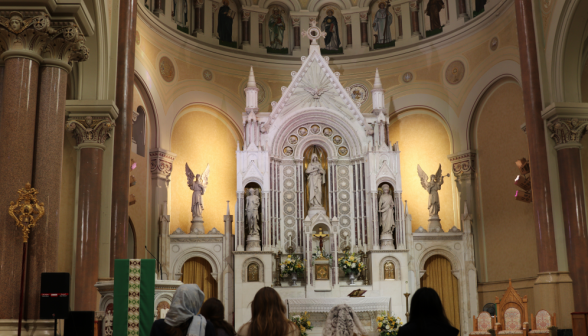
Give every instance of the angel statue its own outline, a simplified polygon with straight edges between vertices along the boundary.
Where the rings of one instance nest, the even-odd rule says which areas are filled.
[[[437,217],[440,210],[440,206],[438,192],[441,188],[444,181],[444,177],[442,174],[441,165],[440,163],[436,175],[430,175],[430,181],[428,176],[422,169],[419,164],[417,166],[418,174],[421,181],[421,184],[423,187],[429,194],[428,208],[430,217]],[[449,174],[445,175],[449,178]]]
[[[322,207],[322,186],[325,182],[325,171],[322,167],[318,159],[318,155],[314,152],[311,156],[311,161],[308,165],[306,172],[308,181],[309,193],[309,203],[310,207]]]
[[[187,182],[190,189],[193,190],[191,210],[193,219],[202,219],[202,211],[204,210],[202,198],[208,184],[210,168],[210,166],[208,163],[204,173],[195,175],[189,167],[187,162],[185,168],[186,170]]]

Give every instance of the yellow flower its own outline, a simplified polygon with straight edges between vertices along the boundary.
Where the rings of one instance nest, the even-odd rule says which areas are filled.
[[[354,257],[352,256],[348,258],[352,261],[354,260]]]
[[[311,322],[309,320],[307,323],[308,326],[311,326]]]
[[[307,329],[303,326],[301,326],[300,329],[301,332],[303,332]]]
[[[378,325],[379,328],[383,327],[382,326],[382,322],[379,322]]]
[[[291,259],[291,255],[287,255],[289,256],[287,258]]]
[[[379,316],[377,318],[378,321],[382,321],[383,319],[383,317]]]

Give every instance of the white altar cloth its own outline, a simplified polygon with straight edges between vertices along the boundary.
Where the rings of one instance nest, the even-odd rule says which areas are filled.
[[[305,312],[316,313],[327,313],[335,306],[341,304],[347,304],[356,312],[379,311],[384,311],[389,312],[391,307],[391,297],[368,297],[354,298],[348,297],[346,298],[322,298],[312,299],[308,298],[298,299],[286,299],[286,301],[288,312],[299,313]]]

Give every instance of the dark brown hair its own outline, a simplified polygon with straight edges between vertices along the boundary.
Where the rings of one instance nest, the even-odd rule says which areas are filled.
[[[165,331],[168,336],[183,336],[187,335],[188,330],[193,319],[193,317],[191,317],[179,325],[174,327],[167,324],[166,325]]]
[[[234,329],[229,323],[224,320],[224,307],[221,301],[215,298],[210,298],[205,301],[201,308],[200,313],[204,317],[212,322],[216,329],[223,329],[227,334],[232,336],[236,334]]]
[[[248,332],[248,336],[257,336],[261,335],[268,336],[287,336],[290,332],[296,328],[295,324],[287,319],[286,314],[286,308],[281,299],[280,295],[272,287],[264,287],[257,292],[251,305],[252,316]]]

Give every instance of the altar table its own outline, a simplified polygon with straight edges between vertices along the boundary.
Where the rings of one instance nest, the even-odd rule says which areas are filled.
[[[310,298],[292,299],[285,299],[286,302],[288,313],[301,313],[305,312],[314,313],[327,313],[335,306],[341,304],[346,304],[352,308],[356,313],[363,312],[378,312],[382,311],[387,312],[391,311],[391,297],[359,297],[355,298],[347,297],[345,298],[318,298],[314,299]]]

